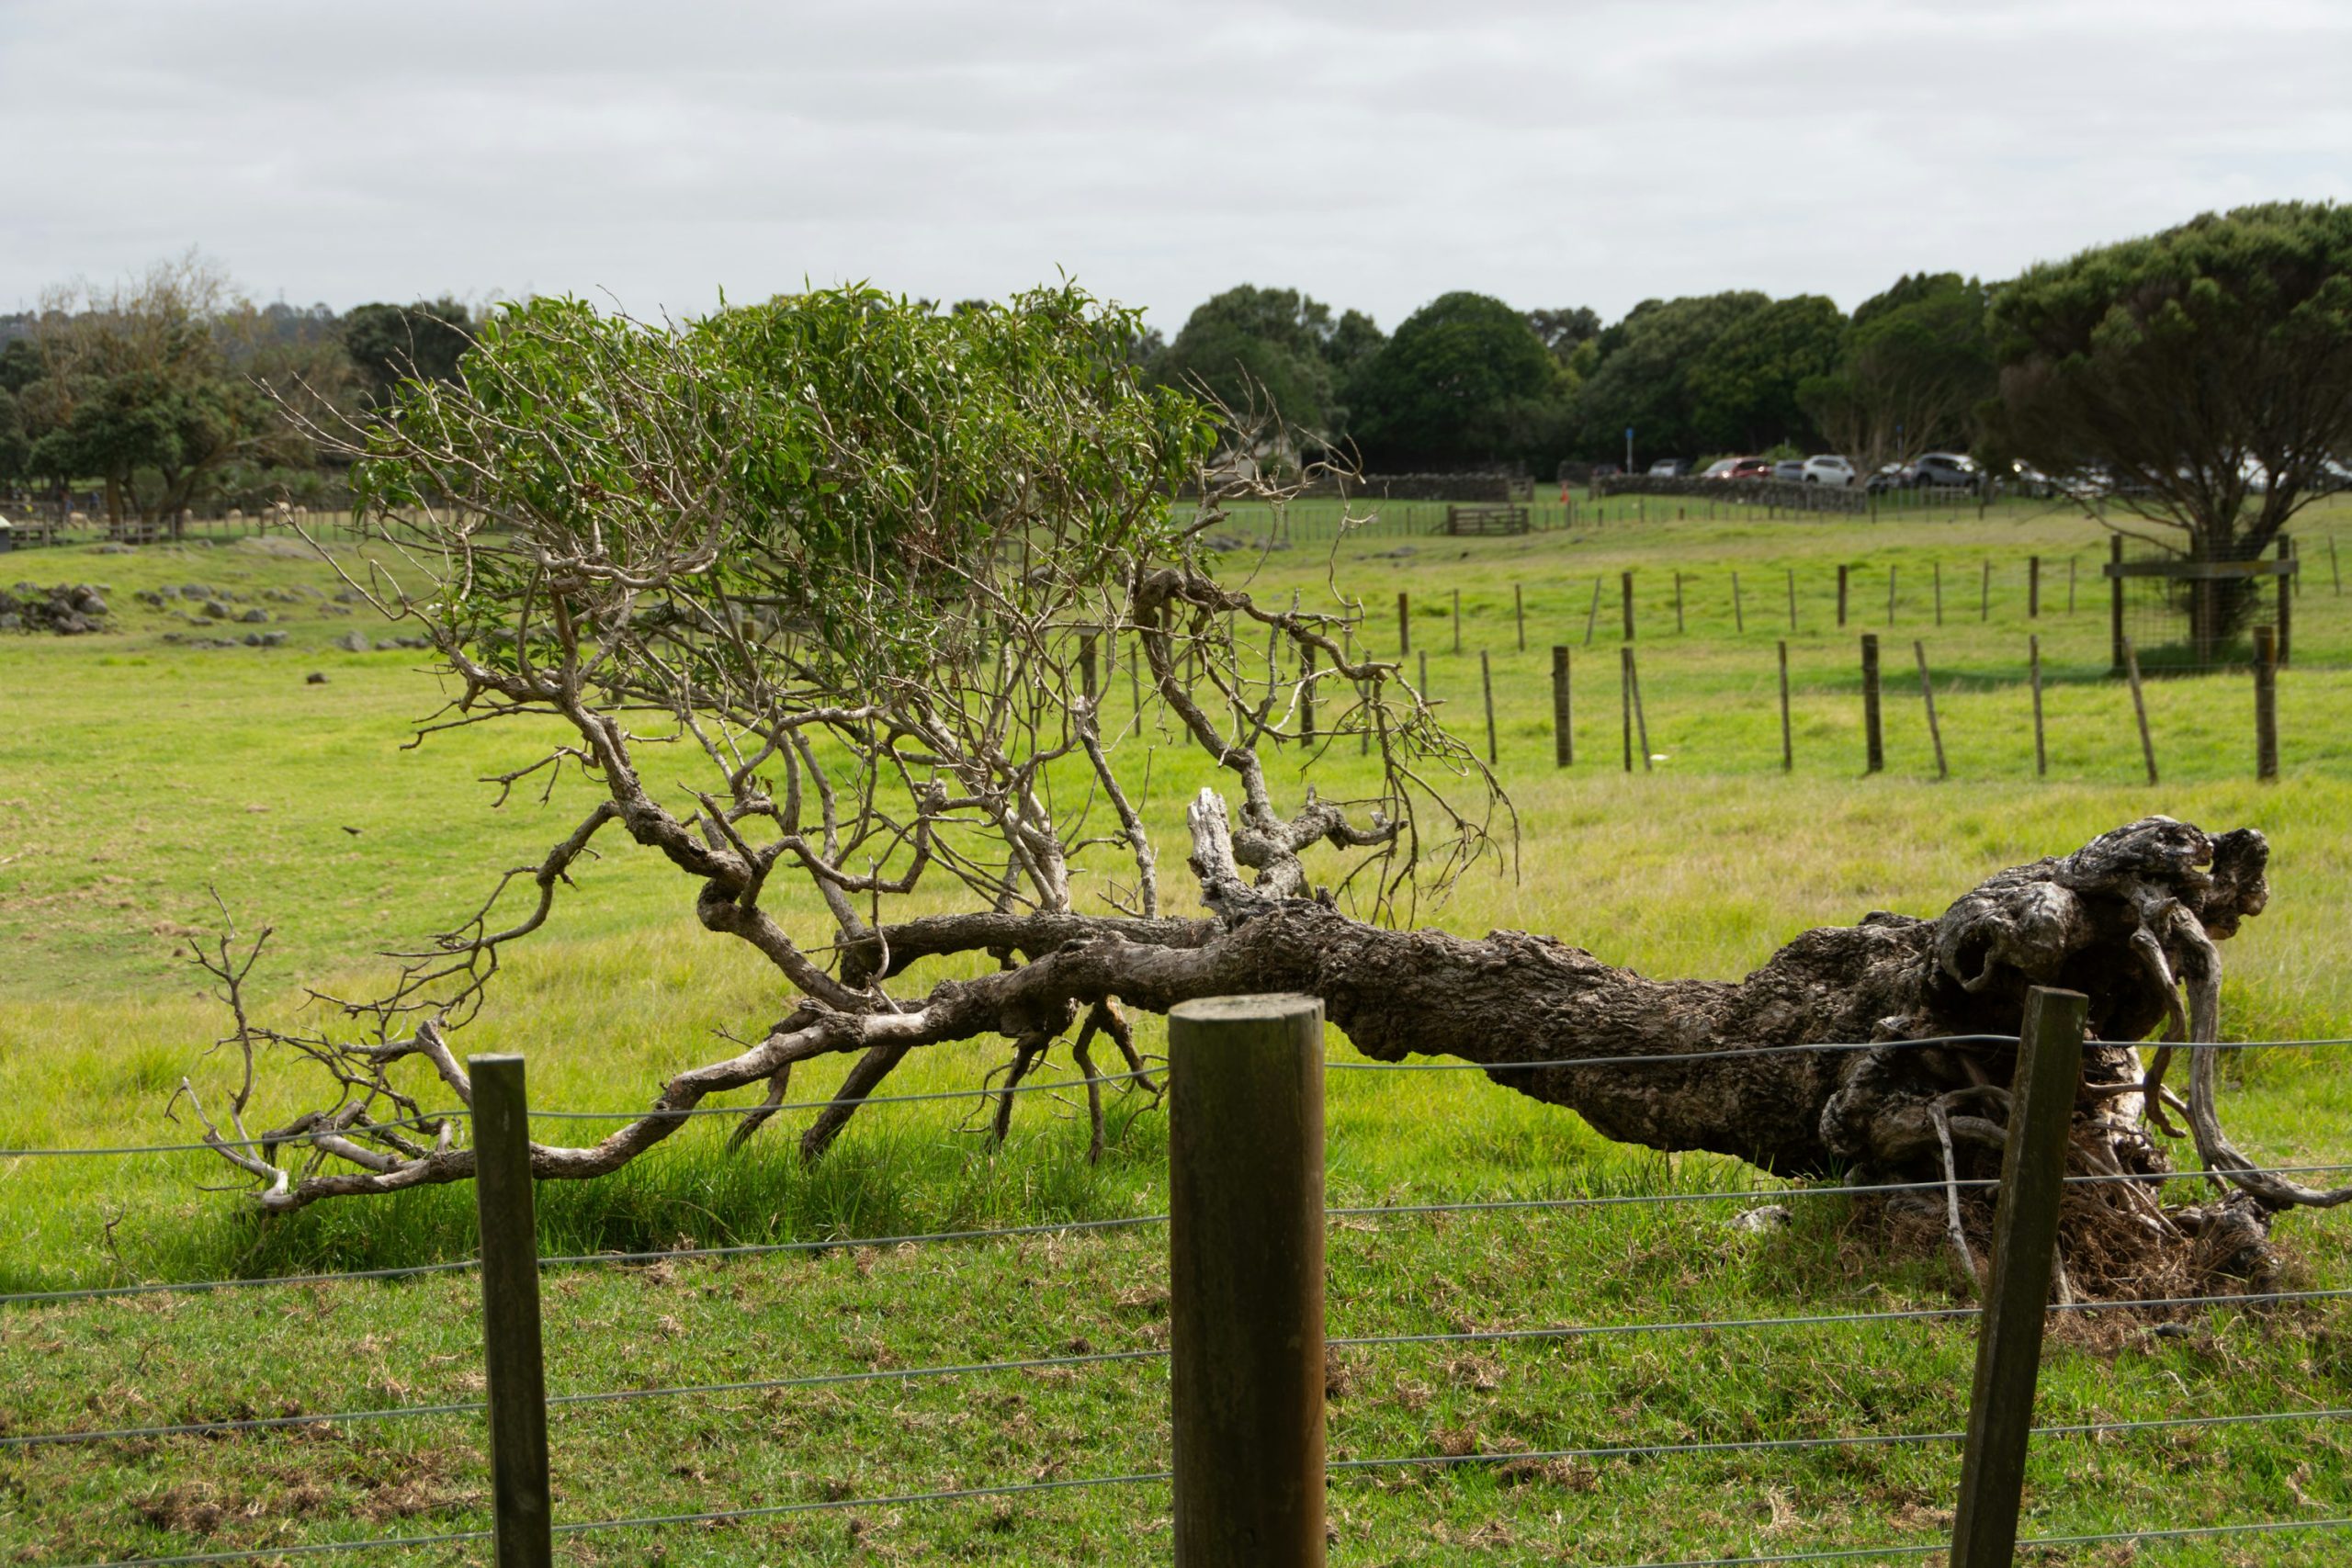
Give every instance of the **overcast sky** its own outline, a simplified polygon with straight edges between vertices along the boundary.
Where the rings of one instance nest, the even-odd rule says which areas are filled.
[[[1611,319],[1643,298],[1737,288],[1826,293],[1849,308],[1909,269],[2007,276],[2024,265],[2248,200],[2352,197],[2352,5],[2211,0],[1558,4],[1362,0],[1243,5],[829,0],[827,4],[531,4],[420,0],[367,7],[304,0],[0,0],[0,310],[29,305],[50,283],[112,279],[195,244],[258,297],[334,305],[448,293],[605,292],[641,314],[853,278],[936,299],[1000,295],[1066,270],[1097,292],[1145,306],[1171,333],[1202,298],[1240,281],[1292,286],[1394,324],[1439,292],[1472,288],[1523,307],[1589,304]]]

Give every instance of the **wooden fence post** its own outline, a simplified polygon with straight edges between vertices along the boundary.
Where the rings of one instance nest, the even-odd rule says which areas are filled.
[[[2257,773],[2258,780],[2276,780],[2278,772],[2276,713],[2276,675],[2278,660],[2278,639],[2275,627],[2261,626],[2254,628],[2255,655],[2254,671]]]
[[[2330,568],[2334,596],[2342,596],[2342,581],[2335,537],[2331,534],[2328,538]]]
[[[1489,766],[1494,766],[1498,761],[1498,741],[1489,655],[1483,649],[1480,653],[1481,676]]]
[[[1514,582],[1514,610],[1517,636],[1518,651],[1526,652],[1526,634],[1522,586]]]
[[[1797,604],[1793,569],[1790,567],[1787,570],[1787,600],[1789,625],[1792,634],[1797,630]]]
[[[1863,634],[1860,638],[1866,748],[1866,773],[1874,773],[1883,770],[1879,639],[1875,634]]]
[[[1574,763],[1570,650],[1566,645],[1554,645],[1552,651],[1553,709],[1555,746],[1555,766],[1566,768]]]
[[[1635,635],[1635,615],[1634,583],[1634,574],[1630,570],[1621,573],[1621,592],[1623,641],[1631,642]]]
[[[1940,573],[1940,559],[1933,563],[1934,623],[1939,627],[1944,624],[1943,598]]]
[[[1425,649],[1417,655],[1418,664],[1418,686],[1424,698],[1428,697],[1430,687],[1427,672],[1428,665],[1428,655]]]
[[[2041,592],[2041,558],[2037,555],[2029,557],[2029,619],[2038,619]]]
[[[1939,780],[1948,779],[1949,772],[1939,728],[1928,664],[1925,657],[1923,642],[1915,639],[1915,655],[1917,665],[1926,715]]]
[[[1596,574],[1588,615],[1588,622],[1584,643],[1589,648],[1593,639],[1597,624],[1597,611],[1602,587],[1601,575]]]
[[[2025,1464],[2056,1244],[2070,1121],[2080,1081],[2086,998],[2074,991],[2033,986],[2027,994],[1996,1208],[1950,1562],[1951,1568],[2008,1568],[2014,1560]]]
[[[492,1500],[492,1533],[496,1568],[550,1568],[553,1562],[538,1267],[524,1058],[516,1055],[477,1055],[468,1060],[471,1084]]]
[[[1895,622],[1897,600],[1897,565],[1890,563],[1889,573],[1886,625],[1891,628]]]
[[[1683,574],[1678,568],[1673,574],[1674,596],[1678,636],[1686,632],[1685,607],[1683,590]]]
[[[1408,591],[1400,591],[1397,595],[1397,610],[1399,638],[1398,649],[1400,658],[1410,654],[1412,650],[1409,627],[1409,599]]]
[[[2126,637],[2124,628],[2124,581],[2119,573],[2123,562],[2123,541],[2120,535],[2111,536],[2109,555],[2111,673],[2121,673],[2125,664]]]
[[[1652,771],[1653,765],[1649,743],[1647,739],[1645,716],[1638,678],[1638,670],[1634,650],[1630,646],[1623,649],[1636,742],[1639,746],[1643,771]]]
[[[1323,1009],[1312,996],[1210,998],[1179,1004],[1169,1011],[1170,1325],[1174,1558],[1186,1568],[1319,1568],[1325,1560]]]
[[[1453,652],[1458,656],[1462,650],[1462,620],[1460,602],[1460,592],[1458,588],[1452,591],[1452,610]]]
[[[2037,777],[2045,777],[2047,773],[2042,684],[2038,635],[2030,635],[2030,675],[2034,732],[2034,744]]]
[[[2295,580],[2294,550],[2292,539],[2282,533],[2277,540],[2277,558],[2290,575],[2281,575],[2278,581],[2276,619],[2276,662],[2282,664],[2291,661],[2291,610],[2292,590]]]
[[[1792,772],[1792,738],[1791,723],[1787,642],[1781,639],[1778,644],[1780,711],[1784,774]]]
[[[1745,630],[1743,596],[1738,571],[1735,570],[1731,574],[1731,578],[1734,593],[1734,603],[1736,632],[1743,635]]]
[[[1632,687],[1634,653],[1630,647],[1621,646],[1621,716],[1623,738],[1623,770],[1629,774],[1633,770],[1634,728]]]
[[[1842,628],[1847,625],[1848,614],[1849,566],[1842,563],[1838,566],[1837,613],[1837,625]]]
[[[1983,563],[1980,593],[1980,622],[1989,621],[1989,591],[1991,573],[1991,566],[1988,558]]]
[[[2122,639],[2123,660],[2134,709],[2148,781],[2152,786],[2159,781],[2136,653],[2129,638]]]
[[[1315,685],[1314,679],[1317,664],[1317,649],[1313,644],[1304,645],[1301,657],[1300,720],[1300,733],[1303,739],[1312,741],[1316,736]]]
[[[1082,696],[1091,704],[1095,699],[1097,689],[1098,659],[1096,636],[1091,632],[1080,634],[1079,651],[1080,672]]]

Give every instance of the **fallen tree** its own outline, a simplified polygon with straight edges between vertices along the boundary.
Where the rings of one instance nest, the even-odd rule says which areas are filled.
[[[1913,1185],[1990,1170],[2004,1140],[2010,1061],[2026,987],[2052,983],[2086,992],[2094,1036],[2075,1132],[2081,1168],[2127,1178],[2162,1174],[2179,1138],[2240,1193],[2232,1202],[2165,1208],[2155,1186],[2120,1180],[2106,1208],[2154,1246],[2256,1250],[2270,1211],[2345,1200],[2261,1174],[2227,1142],[2216,1111],[2221,942],[2266,902],[2264,840],[2151,818],[1978,885],[1933,921],[1886,914],[1804,934],[1741,982],[1653,981],[1547,936],[1405,930],[1418,895],[1497,851],[1500,792],[1392,664],[1357,650],[1358,604],[1261,605],[1199,543],[1259,481],[1218,477],[1194,406],[1137,387],[1120,347],[1131,322],[1066,290],[946,318],[865,293],[812,295],[658,330],[542,300],[490,326],[458,386],[422,384],[355,443],[356,485],[390,550],[356,581],[388,615],[417,622],[462,693],[420,736],[463,725],[553,719],[563,739],[494,781],[500,793],[577,773],[594,804],[538,863],[510,869],[475,917],[413,954],[382,996],[331,998],[333,1027],[273,1030],[246,1013],[243,956],[216,950],[246,1071],[226,1108],[197,1112],[266,1212],[470,1177],[472,1152],[427,1099],[471,1092],[450,1039],[480,1008],[506,946],[543,928],[575,867],[611,834],[673,864],[705,930],[749,944],[775,972],[781,1016],[741,1031],[741,1049],[670,1077],[644,1114],[585,1146],[534,1145],[540,1179],[588,1179],[621,1168],[733,1091],[758,1090],[732,1134],[740,1146],[772,1121],[800,1063],[848,1055],[852,1066],[799,1144],[815,1158],[910,1053],[951,1042],[1003,1041],[990,1090],[1017,1087],[1066,1039],[1102,1141],[1102,1042],[1148,1081],[1129,1018],[1216,993],[1310,991],[1360,1050],[1382,1059],[1448,1055],[1631,1144],[1732,1155],[1773,1173]],[[1155,740],[1210,762],[1226,782],[1189,801],[1189,879],[1205,915],[1170,913],[1134,750]],[[316,1110],[259,1134],[245,1128],[257,1066],[274,1049],[310,1062],[331,1087]],[[1277,802],[1269,763],[1289,757],[1375,780],[1365,799]],[[2193,1053],[2185,1098],[2130,1043],[2157,1030]],[[1127,649],[1137,703],[1113,726],[1099,657]],[[1178,516],[1164,498],[1184,478],[1203,485],[1198,510]]]

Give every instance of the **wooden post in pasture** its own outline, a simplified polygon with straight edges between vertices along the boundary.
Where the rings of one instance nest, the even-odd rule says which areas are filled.
[[[1988,558],[1983,562],[1980,591],[1980,622],[1989,621],[1989,589],[1991,574],[1991,566]]]
[[[1837,607],[1837,625],[1841,628],[1847,625],[1848,615],[1849,567],[1842,562],[1838,568]]]
[[[477,1055],[469,1058],[472,1101],[492,1502],[492,1537],[497,1568],[551,1568],[553,1562],[544,1371],[533,1180],[524,1057],[517,1055]]]
[[[2276,618],[2277,662],[2282,664],[2291,661],[2291,592],[2295,580],[2294,551],[2292,539],[2282,533],[2277,540],[2277,558],[2282,564],[2283,574],[2278,579]]]
[[[1897,579],[1898,566],[1890,563],[1889,571],[1886,624],[1890,628],[1894,625],[1897,601]]]
[[[1462,651],[1462,621],[1459,588],[1452,590],[1452,606],[1451,610],[1453,640],[1453,652],[1458,656]]]
[[[1736,632],[1744,635],[1744,608],[1741,585],[1738,572],[1735,570],[1731,573]]]
[[[1283,994],[1199,999],[1169,1010],[1170,1320],[1174,1555],[1187,1568],[1321,1568],[1326,1543],[1323,1014],[1317,998]]]
[[[2034,745],[2037,777],[2046,777],[2047,766],[2041,671],[2038,635],[2030,635],[2029,666],[2034,735]]]
[[[1943,597],[1941,584],[1939,559],[1933,563],[1932,570],[1933,583],[1934,618],[1936,626],[1939,627],[1944,624]]]
[[[2038,619],[2041,593],[2041,560],[2038,554],[2029,557],[2029,619]]]
[[[1787,596],[1788,615],[1790,630],[1793,633],[1797,628],[1797,604],[1793,569],[1790,567],[1787,570]]]
[[[1949,779],[1949,773],[1945,751],[1942,742],[1928,664],[1925,655],[1923,642],[1915,639],[1915,650],[1926,715],[1939,780]]]
[[[1409,596],[1408,591],[1400,591],[1397,595],[1397,614],[1399,637],[1398,649],[1400,658],[1411,654],[1411,648],[1409,624]]]
[[[1588,624],[1583,644],[1589,647],[1592,644],[1597,624],[1597,611],[1602,587],[1601,575],[1596,574],[1588,616]]]
[[[1791,718],[1788,646],[1784,639],[1778,643],[1780,713],[1784,773],[1792,772],[1793,760]]]
[[[1866,773],[1874,773],[1883,770],[1883,761],[1879,639],[1875,634],[1863,634],[1860,638],[1866,748]]]
[[[1131,700],[1135,714],[1139,716],[1142,707],[1140,667],[1144,660],[1139,647],[1131,656],[1127,663],[1131,687]]]
[[[2342,581],[2335,537],[2330,534],[2328,540],[2330,567],[2334,596],[2342,596]]]
[[[2159,782],[2158,773],[2145,705],[2140,671],[2134,649],[2129,637],[2122,638],[2122,655],[2143,751],[2148,783],[2153,786]]]
[[[2068,559],[2066,614],[2070,616],[2075,614],[2076,606],[2076,583],[2078,558],[2071,554]]]
[[[1950,1562],[1951,1568],[2007,1568],[2014,1561],[2025,1466],[2056,1241],[2070,1122],[2080,1082],[2086,998],[2079,992],[2033,986],[2026,998],[1996,1214]]]
[[[1634,574],[1630,570],[1621,573],[1621,592],[1623,641],[1632,642],[1635,634],[1635,622]]]
[[[1518,649],[1521,653],[1527,651],[1522,585],[1514,582],[1514,612]]]
[[[1079,647],[1079,657],[1081,694],[1090,705],[1094,700],[1097,693],[1098,655],[1096,635],[1091,631],[1080,633]]]
[[[1419,669],[1418,683],[1422,695],[1426,698],[1430,689],[1427,671],[1428,668],[1428,656],[1425,649],[1417,655]]]
[[[1315,678],[1317,663],[1317,649],[1311,643],[1303,648],[1301,658],[1300,714],[1300,734],[1303,740],[1312,741],[1316,736]]]
[[[1480,654],[1481,676],[1489,766],[1494,766],[1498,761],[1498,739],[1489,656],[1483,649]]]
[[[1634,650],[1629,645],[1623,649],[1625,674],[1634,732],[1634,740],[1639,745],[1643,772],[1652,771],[1653,765],[1646,732],[1645,715],[1638,680],[1638,670]]]
[[[2276,677],[2278,660],[2278,639],[2275,627],[2261,626],[2253,629],[2255,649],[2254,671],[2257,780],[2276,780],[2278,771],[2276,707]]]
[[[1675,604],[1678,634],[1683,634],[1686,630],[1682,582],[1683,575],[1678,568],[1673,574]]]
[[[2120,535],[2111,536],[2109,558],[2111,673],[2120,673],[2124,668],[2127,641],[2124,630],[2124,582],[2120,571],[2123,564],[2123,541]]]
[[[1621,646],[1621,716],[1623,737],[1623,769],[1629,774],[1633,770],[1634,728],[1632,688],[1634,653],[1630,646]]]
[[[1565,645],[1555,645],[1552,649],[1552,688],[1556,767],[1568,767],[1574,763],[1570,649]]]

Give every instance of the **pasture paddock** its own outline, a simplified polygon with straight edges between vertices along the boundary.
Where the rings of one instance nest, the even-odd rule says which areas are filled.
[[[2225,1021],[2236,1038],[2352,1034],[2341,941],[2352,907],[2352,775],[2342,723],[2352,618],[2308,564],[2292,665],[2279,675],[2280,781],[2257,784],[2245,673],[2151,680],[2148,705],[2165,783],[2147,785],[2098,601],[2052,604],[2064,559],[2104,552],[2091,525],[2047,514],[1915,524],[1658,522],[1476,540],[1377,535],[1227,559],[1271,595],[1317,594],[1329,570],[1372,609],[1363,635],[1388,647],[1395,592],[1409,586],[1433,695],[1481,740],[1480,654],[1493,672],[1499,773],[1520,807],[1518,863],[1476,872],[1426,922],[1548,931],[1653,975],[1737,975],[1799,930],[1882,908],[1928,914],[1982,876],[2152,810],[2272,835],[2274,902],[2229,948]],[[316,564],[228,545],[19,557],[20,575],[108,582],[122,630],[107,637],[0,641],[10,726],[0,739],[0,1145],[184,1142],[164,1105],[221,1025],[173,950],[212,923],[208,882],[243,923],[277,926],[270,983],[363,982],[370,953],[470,908],[487,868],[535,858],[579,795],[486,812],[481,778],[515,744],[466,730],[402,751],[403,721],[439,700],[413,653],[334,650],[356,617],[295,615],[285,649],[194,649],[160,640],[190,629],[130,598],[136,588],[217,579],[247,591],[327,583]],[[549,1381],[559,1393],[1155,1347],[1166,1330],[1161,1236],[1110,1233],[557,1272],[548,1283]],[[1333,1457],[1958,1428],[1973,1331],[1929,1324],[1344,1348],[1334,1370]],[[595,1517],[1161,1468],[1165,1372],[1149,1362],[557,1408],[557,1483],[565,1517]],[[1953,1306],[1964,1293],[1934,1244],[1891,1256],[1845,1199],[1792,1200],[1789,1229],[1735,1234],[1718,1203],[1338,1220],[1329,1234],[1331,1333],[1343,1337],[1554,1324],[1804,1316]],[[615,1179],[542,1191],[542,1248],[558,1253],[888,1235],[1162,1212],[1165,1123],[1122,1101],[1104,1163],[1084,1164],[1084,1120],[1036,1095],[1000,1154],[980,1145],[973,1100],[876,1109],[812,1171],[780,1139],[730,1160],[704,1124]],[[1958,1470],[1949,1444],[1349,1473],[1331,1491],[1337,1561],[1624,1562],[1939,1539]],[[476,1283],[463,1276],[6,1308],[7,1433],[468,1400],[479,1371]],[[462,1529],[483,1517],[480,1423],[462,1418],[1,1451],[0,1548],[40,1562]],[[769,1002],[758,974],[697,930],[675,874],[616,853],[514,967],[462,1049],[526,1051],[540,1106],[622,1110]],[[444,1188],[252,1231],[217,1194],[218,1161],[189,1155],[103,1161],[7,1159],[6,1290],[457,1259],[470,1252],[470,1193]],[[1329,1083],[1330,1201],[1344,1205],[1747,1188],[1753,1177],[1714,1158],[1640,1156],[1470,1074],[1334,1073]],[[2320,1303],[2190,1315],[2180,1335],[2139,1323],[2059,1328],[2042,1378],[2043,1423],[2352,1404],[2352,1317]],[[2352,1452],[2324,1421],[2047,1441],[2029,1470],[2030,1536],[2346,1512]],[[579,1560],[1102,1562],[1165,1554],[1166,1495],[1137,1486],[933,1506],[896,1506],[574,1544]],[[2233,1134],[2276,1164],[2352,1160],[2352,1093],[2338,1050],[2233,1055]],[[1889,682],[1886,773],[1862,777],[1857,637],[1834,619],[1837,565],[1871,581],[1898,567],[1894,637],[1926,642],[1952,778],[1939,784],[1917,690]],[[1619,768],[1611,627],[1584,643],[1591,581],[1633,571],[1652,769]],[[2333,1562],[2342,1545],[2324,1536],[2152,1544],[2120,1562]],[[2352,1285],[2352,1238],[2327,1214],[2283,1222],[2303,1289]],[[1206,775],[1163,748],[1148,806],[1174,861],[1182,802]],[[1555,643],[1570,647],[1578,761],[1555,766],[1550,673]],[[1933,622],[1928,585],[1995,565],[1986,613]],[[894,1092],[968,1088],[981,1055],[960,1047],[909,1066]],[[2034,777],[2026,638],[2041,639],[2051,774]],[[1782,775],[1775,645],[1791,649],[1794,771]],[[1355,748],[1335,743],[1312,763],[1325,794],[1345,794]],[[2327,510],[2297,530],[2309,564],[2352,512]],[[461,1553],[421,1547],[352,1562],[446,1562]],[[1772,622],[1783,573],[1796,585],[1798,630]],[[2042,615],[2026,617],[2027,560],[2042,558]]]

